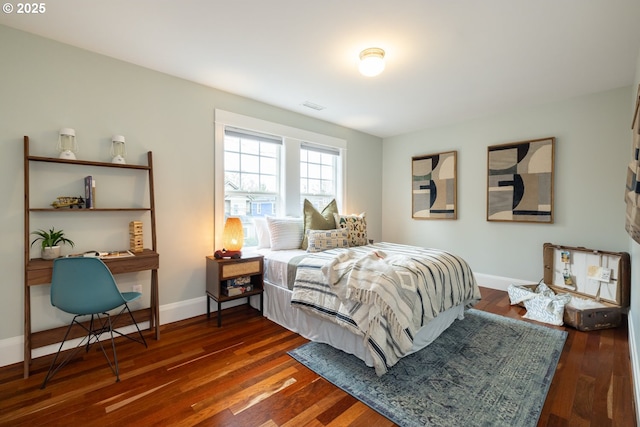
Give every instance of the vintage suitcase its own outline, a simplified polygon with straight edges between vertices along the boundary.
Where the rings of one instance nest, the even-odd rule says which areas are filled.
[[[543,280],[555,293],[568,293],[572,295],[572,300],[565,308],[563,322],[581,331],[585,331],[617,327],[621,324],[623,314],[627,313],[630,301],[630,255],[625,252],[612,252],[544,243],[543,248],[544,275]]]

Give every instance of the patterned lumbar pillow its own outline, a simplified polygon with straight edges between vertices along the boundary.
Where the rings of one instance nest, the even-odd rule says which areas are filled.
[[[345,228],[339,228],[341,229],[323,230],[307,230],[306,235],[308,243],[307,252],[319,252],[330,249],[336,248],[349,247],[349,231]]]
[[[367,244],[367,231],[366,226],[365,213],[358,215],[344,215],[334,214],[335,223],[337,228],[346,228],[349,232],[349,246],[359,246]]]
[[[337,228],[333,215],[338,213],[338,208],[335,199],[333,200],[320,212],[315,208],[311,202],[305,199],[303,208],[304,228],[304,234],[300,248],[303,249],[307,249],[308,242],[307,241],[306,230],[328,230]]]

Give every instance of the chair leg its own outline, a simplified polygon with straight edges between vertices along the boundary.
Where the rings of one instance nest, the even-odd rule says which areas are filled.
[[[114,323],[116,323],[120,315],[126,310],[131,318],[133,324],[136,328],[140,339],[133,338],[127,334],[124,334],[116,330],[114,332],[131,340],[143,344],[147,349],[148,346],[144,337],[127,303],[125,303],[124,306],[120,312],[115,318]]]
[[[115,371],[116,377],[116,382],[120,382],[119,374],[119,370],[116,350],[114,338],[113,333],[114,331],[112,326],[111,319],[110,315],[107,313],[105,313],[108,319],[109,325],[109,329],[112,347],[112,349],[114,357]],[[105,358],[106,356],[106,351],[105,353]],[[104,353],[104,348],[103,351]]]
[[[111,370],[116,376],[116,382],[120,382],[119,375],[119,370],[112,325],[111,318],[108,313],[103,313],[107,319],[102,321],[100,326],[96,328],[97,321],[92,314],[89,324],[89,329],[75,319],[82,315],[76,315],[73,319],[68,328],[46,376],[41,386],[41,390],[45,388],[48,381],[77,354],[80,348],[84,347],[87,353],[91,346],[97,342],[107,361]],[[62,362],[55,366],[63,346],[66,341],[71,329],[74,324],[78,325],[88,333],[81,341],[66,357]],[[114,358],[114,363],[112,363],[99,337],[108,330],[110,332],[110,336]],[[101,320],[99,315],[97,315],[97,320]],[[85,338],[88,341],[84,343]],[[95,339],[94,343],[91,339]]]
[[[95,329],[91,331],[93,337],[98,344],[109,365],[109,366],[116,377],[116,382],[120,382],[119,375],[119,370],[116,351],[114,338],[113,333],[114,331],[112,327],[111,316],[107,313],[103,313],[104,317],[105,315],[107,320],[101,319],[99,315],[96,316],[103,321],[99,329]],[[112,363],[100,339],[100,337],[105,331],[109,331],[113,354],[114,358],[114,362]]]
[[[95,336],[94,332],[93,334],[94,328],[94,316],[92,313],[89,325],[89,338],[85,347],[85,350],[87,354],[92,344],[91,341],[91,337],[92,335]]]
[[[66,364],[77,351],[77,349],[69,355],[68,354],[67,358],[56,367],[55,366],[63,346],[67,338],[72,327],[76,321],[77,316],[75,316],[72,321],[69,325],[66,332],[64,337],[58,349],[52,362],[45,378],[40,388],[43,389],[46,387],[48,380],[52,378],[58,370]]]
[[[129,315],[133,322],[141,339],[143,344],[144,344],[145,348],[148,348],[146,341],[137,323],[134,318],[132,313],[127,303],[125,303],[125,307],[129,314]]]

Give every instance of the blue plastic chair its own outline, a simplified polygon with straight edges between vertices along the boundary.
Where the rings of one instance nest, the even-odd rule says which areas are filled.
[[[93,343],[98,343],[103,353],[116,377],[116,382],[119,382],[119,370],[113,332],[148,346],[129,308],[127,303],[136,300],[142,295],[138,292],[120,292],[108,267],[99,258],[77,257],[72,258],[59,258],[54,260],[51,285],[51,304],[63,311],[75,315],[68,328],[41,387],[45,388],[48,381],[77,354],[80,348],[85,347],[87,352]],[[63,346],[74,324],[85,330],[87,334],[77,346],[60,364],[56,365]],[[140,339],[125,335],[116,330],[112,326],[125,311],[129,314],[138,332]],[[99,337],[106,332],[110,333],[114,362],[112,363]],[[78,317],[91,315],[88,327],[79,321]],[[112,322],[109,311],[122,307]]]

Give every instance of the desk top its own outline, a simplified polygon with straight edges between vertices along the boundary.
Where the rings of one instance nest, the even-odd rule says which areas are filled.
[[[158,269],[159,267],[159,254],[149,249],[145,249],[140,253],[134,253],[134,257],[119,257],[103,259],[103,261],[114,275],[119,274]],[[44,260],[40,258],[35,258],[28,261],[26,269],[27,278],[26,282],[28,286],[50,284],[51,278],[53,264],[53,260]]]

